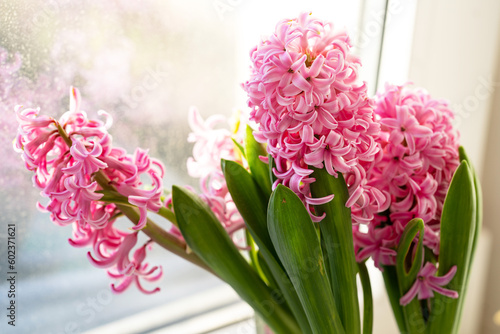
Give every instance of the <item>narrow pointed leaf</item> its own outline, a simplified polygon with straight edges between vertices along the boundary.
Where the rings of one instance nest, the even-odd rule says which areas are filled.
[[[268,172],[270,167],[265,163],[260,160],[259,156],[267,157],[267,153],[263,146],[255,140],[252,129],[247,125],[246,131],[245,144],[246,159],[251,172],[252,176],[260,188],[262,192],[266,197],[268,199],[272,191],[271,187],[271,183]]]
[[[407,293],[416,280],[419,272],[422,266],[422,262],[424,254],[423,249],[424,227],[423,219],[418,218],[414,218],[406,225],[398,247],[396,261],[396,269],[400,294],[402,296]],[[405,320],[405,326],[411,334],[424,331],[426,326],[419,300],[415,297],[410,303],[402,307],[403,313]],[[416,246],[416,252],[410,252],[414,240],[418,233],[418,242]],[[407,268],[407,263],[411,263],[409,268]]]
[[[225,177],[227,186],[233,200],[241,215],[245,221],[245,223],[251,227],[251,231],[257,235],[259,240],[272,252],[275,254],[267,227],[267,220],[266,216],[267,208],[267,201],[265,197],[255,181],[247,170],[242,166],[234,161],[222,160],[221,167]]]
[[[395,266],[384,266],[382,273],[386,289],[396,322],[401,333],[405,333],[407,332],[405,320],[402,307],[400,304],[400,299],[402,296],[400,289]]]
[[[341,174],[336,178],[323,169],[312,168],[314,172],[311,176],[317,180],[311,186],[312,197],[319,198],[334,194],[334,198],[326,204],[315,206],[316,215],[326,214],[325,218],[319,223],[323,245],[323,251],[325,260],[328,264],[332,292],[345,330],[349,333],[360,333],[360,317],[356,282],[357,266],[355,259],[352,230],[351,210],[345,206],[349,196],[347,186]]]
[[[274,247],[270,238],[267,226],[267,201],[251,176],[242,166],[232,161],[227,161],[223,160],[221,166],[226,179],[227,186],[233,200],[244,220],[247,227],[264,258],[280,288],[285,297],[288,304],[304,333],[310,333],[310,327],[297,295],[292,285],[279,260]]]
[[[250,259],[250,263],[252,267],[259,275],[265,283],[269,286],[269,281],[268,277],[263,271],[260,262],[258,254],[258,249],[253,238],[251,234],[248,230],[245,230],[245,235],[247,246],[249,247],[248,254]]]
[[[295,320],[274,298],[271,291],[241,255],[224,229],[205,203],[194,194],[187,190],[173,186],[173,200],[174,208],[178,221],[179,227],[189,247],[222,279],[230,285],[240,296],[244,300],[278,333],[301,333]]]
[[[460,161],[465,160],[468,164],[472,171],[474,184],[474,188],[476,197],[476,227],[474,235],[474,240],[472,250],[472,258],[476,249],[479,236],[481,231],[482,225],[482,191],[480,183],[474,168],[463,147],[461,146],[459,147]]]
[[[239,150],[241,155],[246,158],[246,155],[244,147],[235,139],[233,138],[231,138],[234,144],[238,149]]]
[[[265,275],[267,281],[267,285],[275,292],[281,294],[281,291],[278,283],[274,277],[274,275],[271,270],[262,254],[258,249],[256,255],[263,275]]]
[[[474,187],[476,198],[476,216],[474,238],[471,253],[469,264],[468,272],[466,278],[463,294],[466,295],[467,291],[470,274],[479,237],[481,232],[482,226],[482,191],[480,183],[474,168],[463,147],[461,145],[459,148],[459,153],[460,161],[466,161],[471,169],[473,175]],[[463,299],[459,306],[459,314],[461,314],[464,303]]]
[[[460,319],[460,306],[465,296],[465,289],[475,235],[477,213],[476,212],[476,193],[473,176],[467,162],[463,160],[453,176],[444,204],[441,219],[441,239],[440,244],[438,276],[444,275],[456,264],[457,272],[449,284],[445,288],[457,291],[459,295],[458,299],[454,299],[438,294],[434,298],[432,306],[434,310],[439,309],[443,312],[431,312],[430,327],[430,333],[452,333],[458,330]]]
[[[268,164],[269,172],[268,170],[269,176],[269,178],[272,186],[277,179],[277,178],[274,174],[273,170],[276,166],[274,158],[269,153],[268,158],[269,166]]]
[[[363,290],[363,334],[371,334],[373,330],[373,301],[372,292],[369,274],[364,261],[363,263],[358,263],[359,273],[362,286]]]
[[[403,284],[403,290],[413,284],[421,268],[423,255],[423,248],[424,226],[423,220],[419,218],[416,218],[409,221],[404,230],[398,247],[396,261],[398,276]],[[406,268],[408,263],[407,258],[413,254],[409,254],[411,245],[418,234],[418,239],[417,250],[412,259],[410,268]]]
[[[302,202],[291,190],[284,186],[278,185],[270,199],[268,211],[268,226],[270,235],[279,257],[292,281],[307,316],[313,333],[345,333],[333,298],[325,267],[319,239],[310,217]]]
[[[260,263],[262,268],[266,267],[274,280],[275,281],[274,286],[279,288],[279,290],[275,292],[283,295],[287,304],[290,308],[302,331],[303,334],[308,334],[312,333],[310,325],[299,298],[293,285],[283,267],[279,259],[275,257],[263,243],[257,237],[254,237],[256,242],[259,246],[259,255],[264,261]]]

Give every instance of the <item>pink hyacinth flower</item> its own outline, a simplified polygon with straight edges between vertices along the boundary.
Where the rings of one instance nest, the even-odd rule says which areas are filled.
[[[382,270],[382,265],[395,265],[397,253],[395,249],[399,241],[398,226],[377,226],[373,223],[367,226],[368,230],[367,233],[360,232],[360,226],[353,226],[353,236],[356,254],[356,261],[361,262],[371,257],[373,260],[376,267]]]
[[[419,300],[428,299],[434,297],[434,291],[440,294],[454,299],[458,298],[458,292],[448,289],[442,287],[446,285],[452,280],[457,270],[457,266],[453,266],[448,273],[440,277],[434,276],[438,270],[435,265],[429,262],[427,262],[418,274],[415,282],[405,295],[400,298],[400,303],[402,306],[409,304],[417,295]]]

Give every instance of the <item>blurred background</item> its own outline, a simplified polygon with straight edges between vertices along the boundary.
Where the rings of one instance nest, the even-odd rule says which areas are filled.
[[[69,85],[81,89],[84,110],[93,118],[101,108],[115,118],[110,132],[115,143],[131,152],[138,146],[148,149],[151,155],[163,161],[167,168],[165,185],[197,185],[197,181],[187,177],[186,162],[193,147],[188,142],[187,111],[195,105],[204,117],[214,114],[230,115],[237,110],[246,110],[246,96],[240,86],[249,76],[249,51],[262,37],[271,34],[278,20],[294,17],[303,11],[312,11],[313,15],[348,30],[352,38],[354,53],[362,58],[361,76],[368,84],[370,95],[387,82],[401,84],[410,81],[427,89],[434,97],[449,99],[456,113],[456,125],[461,133],[461,141],[473,161],[482,181],[484,194],[484,231],[477,256],[461,333],[500,333],[500,242],[500,226],[496,213],[500,197],[500,130],[500,2],[496,0],[420,0],[393,0],[309,1],[305,6],[302,1],[246,0],[138,1],[0,0],[0,187],[0,308],[4,310],[8,303],[5,280],[7,224],[17,224],[17,328],[7,326],[4,316],[0,326],[0,333],[82,333],[88,331],[107,333],[199,333],[222,327],[221,323],[211,324],[203,315],[212,314],[209,318],[245,320],[252,315],[219,280],[158,248],[153,250],[148,262],[162,265],[165,273],[160,285],[162,292],[151,296],[142,295],[133,288],[120,295],[111,294],[107,274],[88,263],[85,249],[72,248],[67,242],[72,229],[58,227],[50,222],[48,215],[37,211],[35,205],[40,199],[20,158],[11,148],[17,127],[13,111],[14,105],[40,107],[42,114],[58,117],[67,110]],[[372,269],[375,300],[375,333],[390,333],[396,330],[379,273]],[[251,333],[255,325],[225,327],[225,333]]]

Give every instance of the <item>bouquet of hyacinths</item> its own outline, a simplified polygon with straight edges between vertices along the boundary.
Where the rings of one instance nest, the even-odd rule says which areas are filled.
[[[373,307],[370,282],[365,262],[370,257],[382,272],[397,324],[403,333],[457,333],[470,269],[481,221],[480,192],[478,180],[452,126],[453,115],[446,102],[432,98],[424,90],[403,86],[388,86],[373,98],[368,97],[366,86],[357,79],[360,60],[351,54],[348,34],[305,13],[297,18],[280,22],[271,36],[261,41],[251,52],[251,77],[243,86],[249,97],[250,117],[238,116],[231,131],[217,125],[226,121],[223,116],[212,116],[204,121],[195,109],[190,111],[189,120],[192,131],[189,140],[195,143],[192,157],[188,162],[189,174],[200,179],[201,194],[188,187],[174,186],[171,192],[163,191],[164,166],[140,148],[132,155],[113,145],[108,130],[112,119],[107,113],[105,122],[88,118],[80,108],[80,96],[76,89],[71,89],[70,110],[58,120],[38,114],[38,110],[17,108],[19,131],[14,147],[20,151],[28,169],[35,173],[33,182],[49,200],[41,209],[48,211],[55,224],[73,226],[72,246],[89,246],[88,258],[95,266],[107,269],[110,276],[119,282],[111,288],[116,292],[122,292],[133,283],[145,293],[157,292],[143,287],[144,281],[154,282],[162,276],[161,268],[144,263],[148,248],[156,244],[211,272],[230,285],[276,333],[372,333]],[[172,223],[168,230],[160,227],[147,216],[150,210]],[[123,215],[135,225],[128,231],[119,230],[113,223]],[[363,309],[361,313],[356,280],[358,274],[362,283]],[[139,233],[144,233],[150,239],[137,247]]]

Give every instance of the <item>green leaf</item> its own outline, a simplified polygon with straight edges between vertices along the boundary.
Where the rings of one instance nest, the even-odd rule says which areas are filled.
[[[433,299],[430,323],[430,333],[457,333],[461,315],[460,311],[465,295],[465,287],[468,274],[475,235],[477,214],[476,209],[476,191],[474,185],[474,178],[466,160],[464,160],[456,170],[451,182],[444,204],[441,219],[441,236],[439,256],[439,265],[437,275],[441,276],[449,272],[452,266],[457,265],[457,272],[446,288],[457,291],[459,295],[459,299],[454,299],[438,294]]]
[[[250,258],[250,263],[252,267],[259,275],[265,283],[269,286],[270,286],[268,277],[263,271],[260,262],[261,262],[258,255],[258,249],[252,236],[248,229],[245,230],[245,235],[247,246],[249,247],[248,252],[248,254]]]
[[[373,331],[373,300],[370,279],[367,268],[366,267],[365,262],[361,262],[363,263],[358,263],[360,278],[363,290],[363,303],[364,301],[363,310],[363,334],[371,334]]]
[[[252,129],[247,124],[245,142],[246,159],[248,163],[252,176],[257,183],[260,188],[262,192],[266,197],[267,200],[271,194],[272,188],[271,182],[268,174],[269,169],[269,165],[260,160],[258,156],[267,156],[267,152],[261,144],[256,141],[253,135]]]
[[[279,288],[279,291],[272,291],[276,294],[282,294],[296,319],[303,333],[306,334],[312,333],[308,320],[293,284],[282,266],[279,258],[275,258],[273,254],[269,250],[257,237],[256,235],[255,240],[258,245],[260,244],[259,249],[259,254],[264,261],[260,261],[261,267],[264,271],[268,270],[266,275],[270,274],[273,276],[267,276],[270,281],[274,280],[273,286]]]
[[[396,263],[396,269],[400,294],[402,296],[407,293],[416,280],[419,272],[422,266],[422,262],[424,254],[423,249],[424,227],[423,219],[418,218],[414,218],[406,225],[397,250]],[[410,303],[402,307],[403,313],[405,320],[405,326],[410,333],[415,333],[424,331],[426,326],[419,300],[414,298]],[[416,246],[416,252],[411,246],[418,233],[418,242]]]
[[[189,247],[222,279],[234,288],[239,295],[244,300],[278,333],[301,333],[295,320],[274,298],[271,291],[241,255],[224,229],[206,204],[196,195],[185,189],[173,186],[173,200],[174,208],[180,229]]]
[[[262,254],[261,250],[257,250],[256,256],[259,264],[260,269],[262,272],[262,274],[267,278],[263,281],[267,280],[267,284],[273,291],[274,292],[279,292],[281,295],[281,291],[278,283],[274,277],[274,275],[271,270]]]
[[[331,175],[324,169],[319,169],[311,167],[314,171],[311,176],[317,180],[310,185],[313,198],[320,198],[334,194],[333,200],[325,204],[314,206],[317,216],[327,213],[325,217],[319,224],[324,247],[323,254],[325,259],[328,263],[331,287],[342,323],[347,333],[360,333],[360,319],[357,289],[356,283],[357,265],[354,251],[352,229],[351,210],[345,205],[349,197],[347,186],[343,177],[339,172],[338,179]]]
[[[326,272],[320,243],[308,212],[298,197],[289,189],[282,185],[278,185],[270,199],[268,211],[268,226],[270,235],[279,257],[292,281],[306,314],[313,333],[345,333],[339,317]]]
[[[396,260],[396,264],[399,281],[402,285],[403,291],[411,287],[415,281],[422,265],[423,253],[424,224],[422,219],[418,218],[413,218],[406,226],[404,230],[400,241],[398,247]],[[411,257],[410,250],[417,235],[418,237],[417,249],[411,260],[407,257]]]
[[[297,295],[292,285],[279,260],[269,234],[267,226],[267,201],[251,176],[242,166],[232,161],[222,160],[222,169],[226,179],[227,186],[233,200],[244,220],[248,230],[251,234],[268,266],[286,299],[287,302],[304,333],[310,333],[310,327]]]
[[[234,161],[222,160],[221,167],[225,177],[228,189],[234,202],[245,222],[269,250],[275,254],[273,246],[268,232],[266,215],[267,209],[267,200],[253,178],[244,167]],[[260,248],[262,246],[258,244]]]
[[[386,289],[393,312],[400,332],[405,333],[407,332],[405,320],[402,307],[400,304],[400,299],[402,295],[400,291],[396,268],[395,266],[383,266],[383,270],[382,273]]]
[[[231,138],[235,146],[237,147],[240,152],[242,156],[246,158],[246,155],[244,147],[238,142],[237,141],[235,138]]]
[[[269,172],[268,170],[269,176],[269,177],[271,184],[275,184],[274,183],[277,179],[278,178],[274,175],[273,168],[277,167],[276,166],[274,158],[269,153],[268,158],[269,166],[268,164]]]
[[[464,288],[462,294],[466,295],[468,287],[468,284],[475,253],[477,246],[478,240],[481,232],[482,226],[482,191],[480,183],[474,168],[463,147],[461,145],[459,148],[459,153],[460,161],[466,161],[471,169],[473,175],[474,187],[476,198],[476,216],[474,238],[471,253],[468,270],[467,274]],[[464,303],[463,299],[461,303],[460,303],[458,312],[461,314]]]
[[[482,226],[482,191],[480,183],[474,168],[463,147],[461,145],[459,148],[460,162],[465,160],[468,164],[472,171],[474,184],[474,188],[476,197],[476,227],[474,235],[474,240],[472,250],[472,254],[470,264],[472,264],[472,259],[474,255],[481,230]]]

